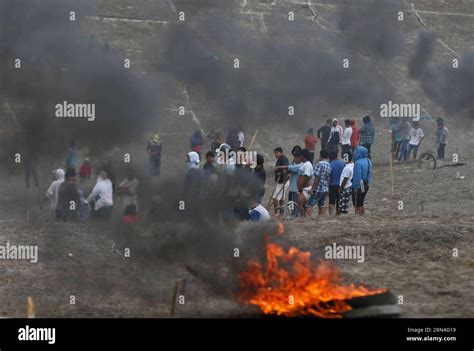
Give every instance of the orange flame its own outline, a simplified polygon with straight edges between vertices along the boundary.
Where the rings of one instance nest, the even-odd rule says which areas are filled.
[[[324,260],[315,267],[308,252],[303,252],[292,246],[287,252],[280,246],[267,240],[266,245],[266,266],[255,260],[249,261],[247,271],[240,273],[241,298],[244,303],[258,306],[264,314],[274,314],[287,316],[310,315],[327,318],[340,318],[344,312],[351,311],[351,307],[345,300],[357,297],[379,294],[387,291],[387,289],[371,289],[361,286],[350,285],[346,286],[340,285],[340,273],[337,267]]]

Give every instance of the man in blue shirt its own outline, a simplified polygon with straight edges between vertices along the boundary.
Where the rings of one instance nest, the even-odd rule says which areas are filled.
[[[339,194],[338,190],[340,185],[340,178],[343,170],[346,165],[346,163],[342,160],[337,159],[337,153],[332,150],[329,153],[329,159],[331,167],[330,181],[329,186],[329,214],[332,215],[336,214],[339,208]]]
[[[364,203],[365,197],[370,187],[371,181],[372,162],[367,158],[368,154],[368,150],[364,147],[359,146],[355,150],[355,160],[353,180],[352,182],[353,190],[352,196],[355,209],[355,213],[362,215],[364,214]]]

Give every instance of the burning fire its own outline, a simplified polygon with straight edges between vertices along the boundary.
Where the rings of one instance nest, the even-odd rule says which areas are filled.
[[[240,274],[241,292],[241,297],[244,303],[256,305],[260,307],[264,314],[274,314],[287,316],[310,315],[327,318],[341,318],[343,313],[352,309],[346,300],[352,298],[385,293],[387,289],[370,289],[366,287],[352,284],[347,286],[340,285],[340,272],[337,267],[324,260],[316,266],[311,260],[310,253],[301,251],[292,246],[288,251],[278,245],[271,242],[266,237],[266,265],[262,264],[256,260],[249,261],[247,270]]]

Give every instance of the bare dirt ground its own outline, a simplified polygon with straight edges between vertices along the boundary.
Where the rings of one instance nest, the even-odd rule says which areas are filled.
[[[420,171],[414,163],[395,164],[394,191],[392,195],[388,159],[389,136],[384,122],[376,121],[377,134],[374,149],[374,180],[367,199],[367,215],[361,218],[350,215],[343,218],[314,218],[307,222],[285,219],[287,234],[298,248],[312,252],[315,258],[322,256],[325,245],[365,245],[365,262],[339,261],[345,283],[360,282],[367,285],[390,288],[397,296],[403,296],[402,317],[474,317],[474,215],[472,211],[474,182],[474,156],[472,150],[474,130],[471,120],[457,120],[455,116],[446,116],[451,135],[447,155],[458,153],[463,166]],[[178,264],[151,264],[146,257],[123,258],[123,247],[119,245],[121,229],[119,223],[105,228],[94,224],[62,224],[53,222],[47,209],[39,210],[37,189],[24,190],[21,173],[5,174],[0,187],[0,242],[39,245],[39,262],[35,264],[21,261],[0,260],[0,316],[25,317],[27,295],[34,298],[38,317],[169,317],[176,282],[185,279],[186,303],[177,307],[174,315],[181,317],[231,317],[253,312],[252,308],[240,305],[230,298],[220,296]],[[101,18],[90,18],[90,28],[130,57],[142,73],[150,72],[151,64],[142,58],[141,54],[149,42],[159,38],[167,21],[176,21],[176,14],[168,1],[98,0]],[[462,51],[472,46],[474,7],[470,1],[413,0],[414,7],[426,26],[437,30],[446,46],[439,44],[437,60],[450,59],[454,51]],[[163,176],[175,176],[187,150],[188,140],[198,121],[205,130],[209,130],[215,118],[202,101],[199,92],[190,91],[188,98],[178,83],[175,88],[175,107],[184,102],[192,105],[195,113],[178,120],[175,112],[166,109],[150,129],[159,128],[168,151],[164,155],[164,163],[170,165]],[[301,143],[306,126],[319,126],[323,121],[321,110],[311,117],[300,132],[273,125],[260,129],[255,149],[265,155],[268,179],[265,204],[273,186],[271,180],[273,147],[279,145],[288,151],[296,143]],[[283,16],[289,8],[311,18],[311,8],[302,2],[281,1],[274,5],[249,0],[242,3],[243,21],[248,21],[258,36],[271,26],[270,9],[277,5]],[[401,88],[396,94],[415,97],[434,115],[445,112],[429,102],[415,82],[406,79],[406,68],[402,58],[397,58],[390,77],[385,77]],[[337,8],[337,1],[309,2],[320,15],[314,25],[330,31],[335,29],[327,19]],[[411,3],[406,3],[408,45],[413,45],[415,35],[422,25],[415,15]],[[58,160],[49,160],[40,166],[41,194],[45,192],[52,166]],[[424,150],[430,149],[434,138],[435,122],[427,121],[422,125],[427,135]],[[144,226],[139,226],[130,234],[146,245],[149,234]],[[122,149],[133,148],[144,166],[143,142],[123,147],[115,153],[121,154]],[[252,136],[255,128],[248,126],[248,137]],[[363,111],[346,111],[360,117]],[[9,119],[8,112],[2,111],[2,118]],[[458,249],[459,257],[453,257],[453,249]],[[75,297],[76,303],[70,304],[71,295]],[[403,201],[403,210],[399,210],[399,201]]]

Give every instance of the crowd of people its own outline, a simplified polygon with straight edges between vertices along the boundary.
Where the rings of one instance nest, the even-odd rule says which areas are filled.
[[[184,199],[190,199],[197,189],[217,183],[220,178],[230,175],[250,176],[257,185],[245,204],[239,203],[234,210],[235,218],[242,220],[259,221],[269,220],[272,216],[269,212],[271,205],[274,217],[280,218],[286,213],[291,217],[304,219],[312,217],[315,205],[318,215],[345,215],[350,212],[351,202],[356,214],[363,215],[366,196],[371,186],[372,170],[371,152],[375,136],[375,129],[370,116],[365,116],[359,129],[355,119],[345,119],[342,126],[337,119],[327,119],[326,123],[315,131],[311,127],[303,138],[304,146],[295,145],[291,151],[291,160],[286,156],[282,147],[275,147],[273,151],[276,161],[273,170],[274,185],[267,206],[263,204],[267,179],[263,155],[257,153],[255,158],[250,157],[245,146],[245,135],[242,127],[230,128],[226,138],[218,128],[207,134],[198,129],[192,134],[186,160],[187,169],[184,181]],[[114,171],[107,160],[98,169],[96,183],[88,196],[83,195],[82,185],[92,177],[92,164],[87,156],[79,168],[79,181],[75,181],[78,164],[76,145],[70,142],[63,168],[53,171],[55,179],[46,192],[44,201],[49,199],[51,208],[57,221],[65,222],[75,218],[86,221],[93,217],[103,220],[110,219],[114,203],[114,198],[118,199],[123,221],[129,224],[139,220],[137,198],[139,183],[133,168],[128,168],[126,176],[116,189]],[[390,121],[390,130],[392,137],[392,152],[395,159],[402,162],[411,156],[415,158],[425,135],[418,122],[395,118]],[[149,159],[149,176],[158,178],[161,173],[162,144],[160,136],[157,132],[148,142],[146,148]],[[437,157],[443,159],[449,133],[442,118],[438,118],[436,135]],[[201,159],[206,136],[211,148]],[[317,160],[315,161],[318,143],[320,147]],[[25,174],[33,173],[28,165]]]
[[[64,164],[65,169],[60,168],[53,171],[54,179],[48,188],[42,201],[41,206],[48,201],[55,220],[59,222],[67,222],[73,220],[88,221],[93,218],[107,222],[111,217],[114,204],[114,194],[117,194],[122,214],[122,221],[127,223],[136,222],[139,218],[137,214],[138,203],[137,196],[139,182],[132,167],[128,168],[125,177],[117,188],[115,182],[115,173],[109,161],[105,159],[98,170],[98,176],[90,194],[86,197],[83,189],[85,185],[92,177],[92,166],[88,156],[80,166],[78,175],[76,171],[78,164],[78,155],[75,143],[71,142],[69,146]]]

